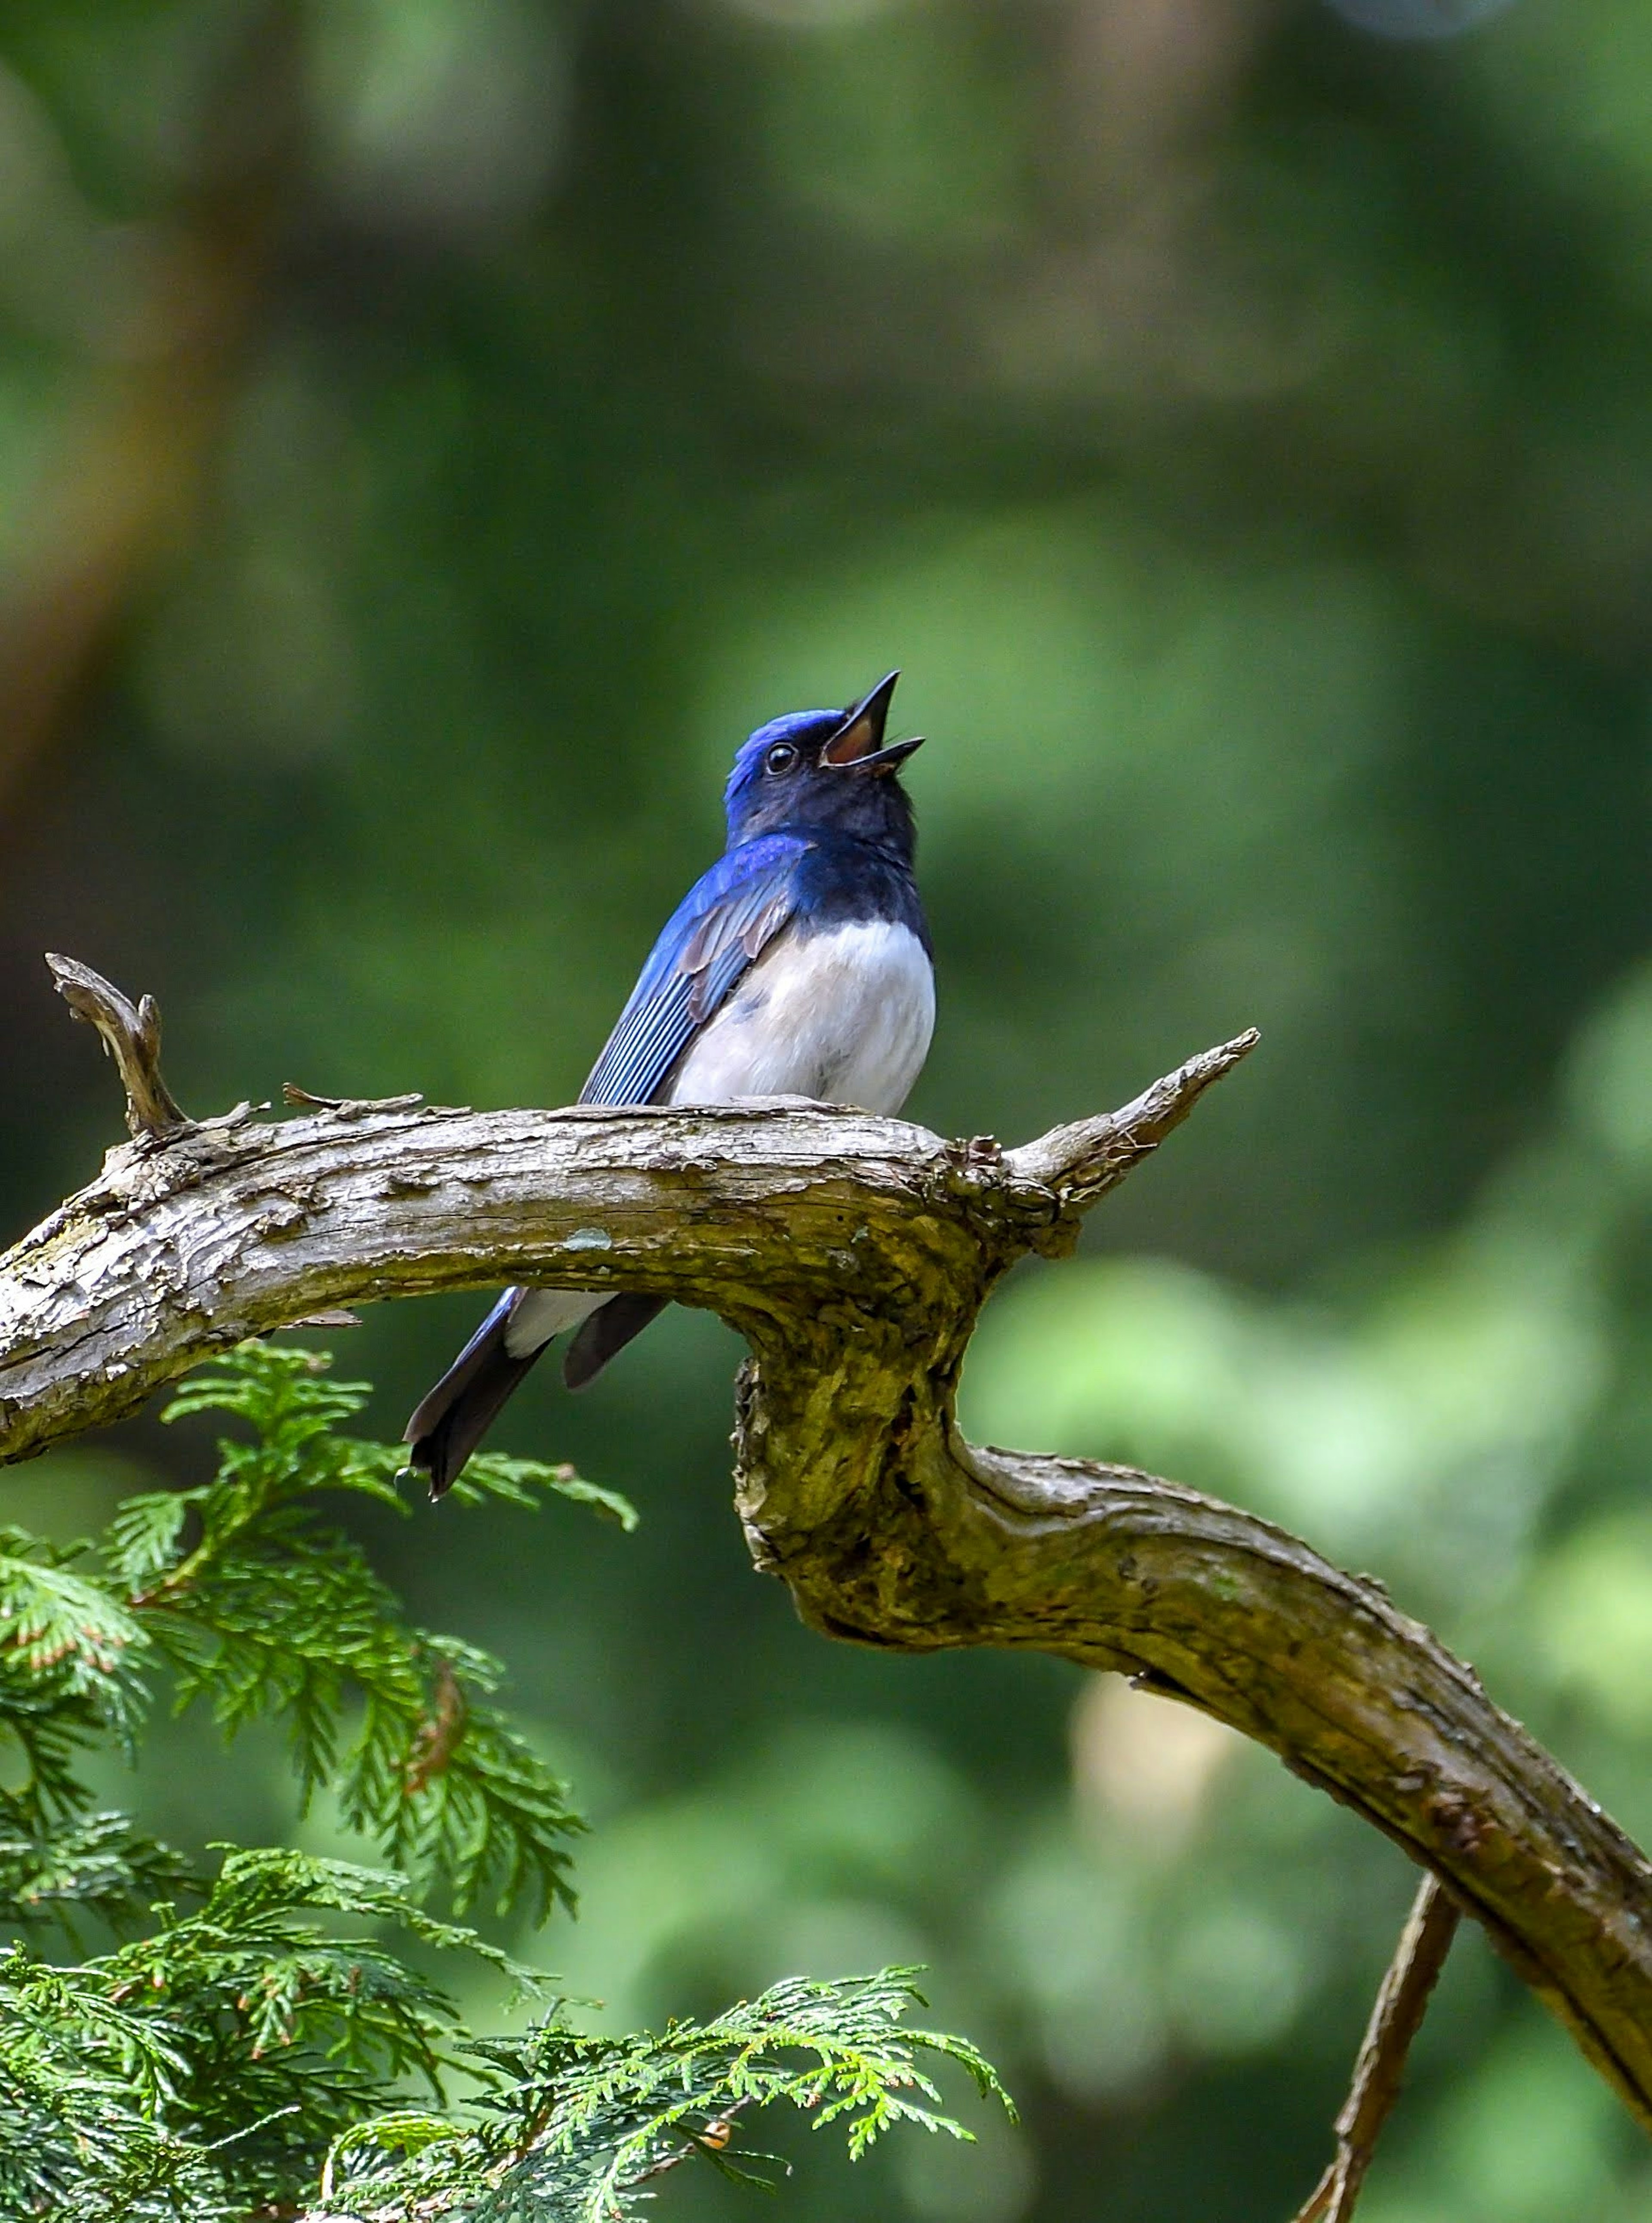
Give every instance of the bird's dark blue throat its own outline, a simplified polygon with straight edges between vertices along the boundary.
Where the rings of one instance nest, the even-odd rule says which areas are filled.
[[[898,776],[898,767],[922,745],[919,738],[886,743],[884,732],[898,674],[891,673],[859,702],[845,709],[794,712],[772,721],[753,734],[739,752],[725,793],[729,846],[782,829],[818,838],[835,834],[884,852],[909,871],[916,853],[916,828],[912,806]]]

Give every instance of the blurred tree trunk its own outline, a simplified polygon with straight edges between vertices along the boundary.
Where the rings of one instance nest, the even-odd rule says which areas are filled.
[[[71,720],[157,561],[186,528],[218,435],[300,166],[303,140],[301,14],[294,0],[263,0],[244,21],[199,92],[192,164],[167,217],[104,242],[133,286],[110,307],[37,496],[18,566],[0,584],[0,797]]]

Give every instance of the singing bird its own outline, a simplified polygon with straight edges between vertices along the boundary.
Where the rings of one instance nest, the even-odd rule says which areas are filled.
[[[792,712],[756,729],[739,750],[726,788],[726,851],[697,882],[664,928],[578,1100],[593,1105],[710,1105],[786,1094],[892,1114],[900,1110],[928,1052],[935,1015],[931,944],[913,877],[915,828],[911,803],[896,775],[922,740],[884,740],[896,671],[848,709]],[[664,1298],[532,1287],[508,1289],[407,1424],[411,1464],[428,1472],[432,1497],[445,1491],[515,1388],[556,1336],[574,1329],[563,1368],[570,1388],[585,1386],[664,1307]]]

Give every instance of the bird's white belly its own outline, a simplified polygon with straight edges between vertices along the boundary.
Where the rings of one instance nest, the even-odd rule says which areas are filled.
[[[672,1104],[716,1104],[750,1096],[795,1094],[891,1115],[900,1109],[924,1061],[934,1026],[934,992],[931,964],[918,938],[905,925],[869,921],[810,933],[787,928],[767,948],[684,1056],[669,1093]]]
[[[924,1061],[934,1026],[934,987],[930,962],[917,936],[903,925],[868,923],[799,935],[791,928],[776,936],[684,1055],[668,1095],[672,1105],[722,1104],[743,1097],[794,1094],[891,1115],[900,1109]],[[506,1349],[513,1357],[524,1355],[583,1321],[605,1300],[601,1294],[535,1288],[523,1292],[506,1329]]]

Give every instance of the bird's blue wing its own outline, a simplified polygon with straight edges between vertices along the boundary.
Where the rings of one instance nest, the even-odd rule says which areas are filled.
[[[801,837],[782,834],[761,836],[726,854],[700,879],[665,928],[612,1034],[586,1083],[579,1100],[591,1104],[640,1104],[653,1101],[684,1052],[795,908],[798,867],[810,845]]]

